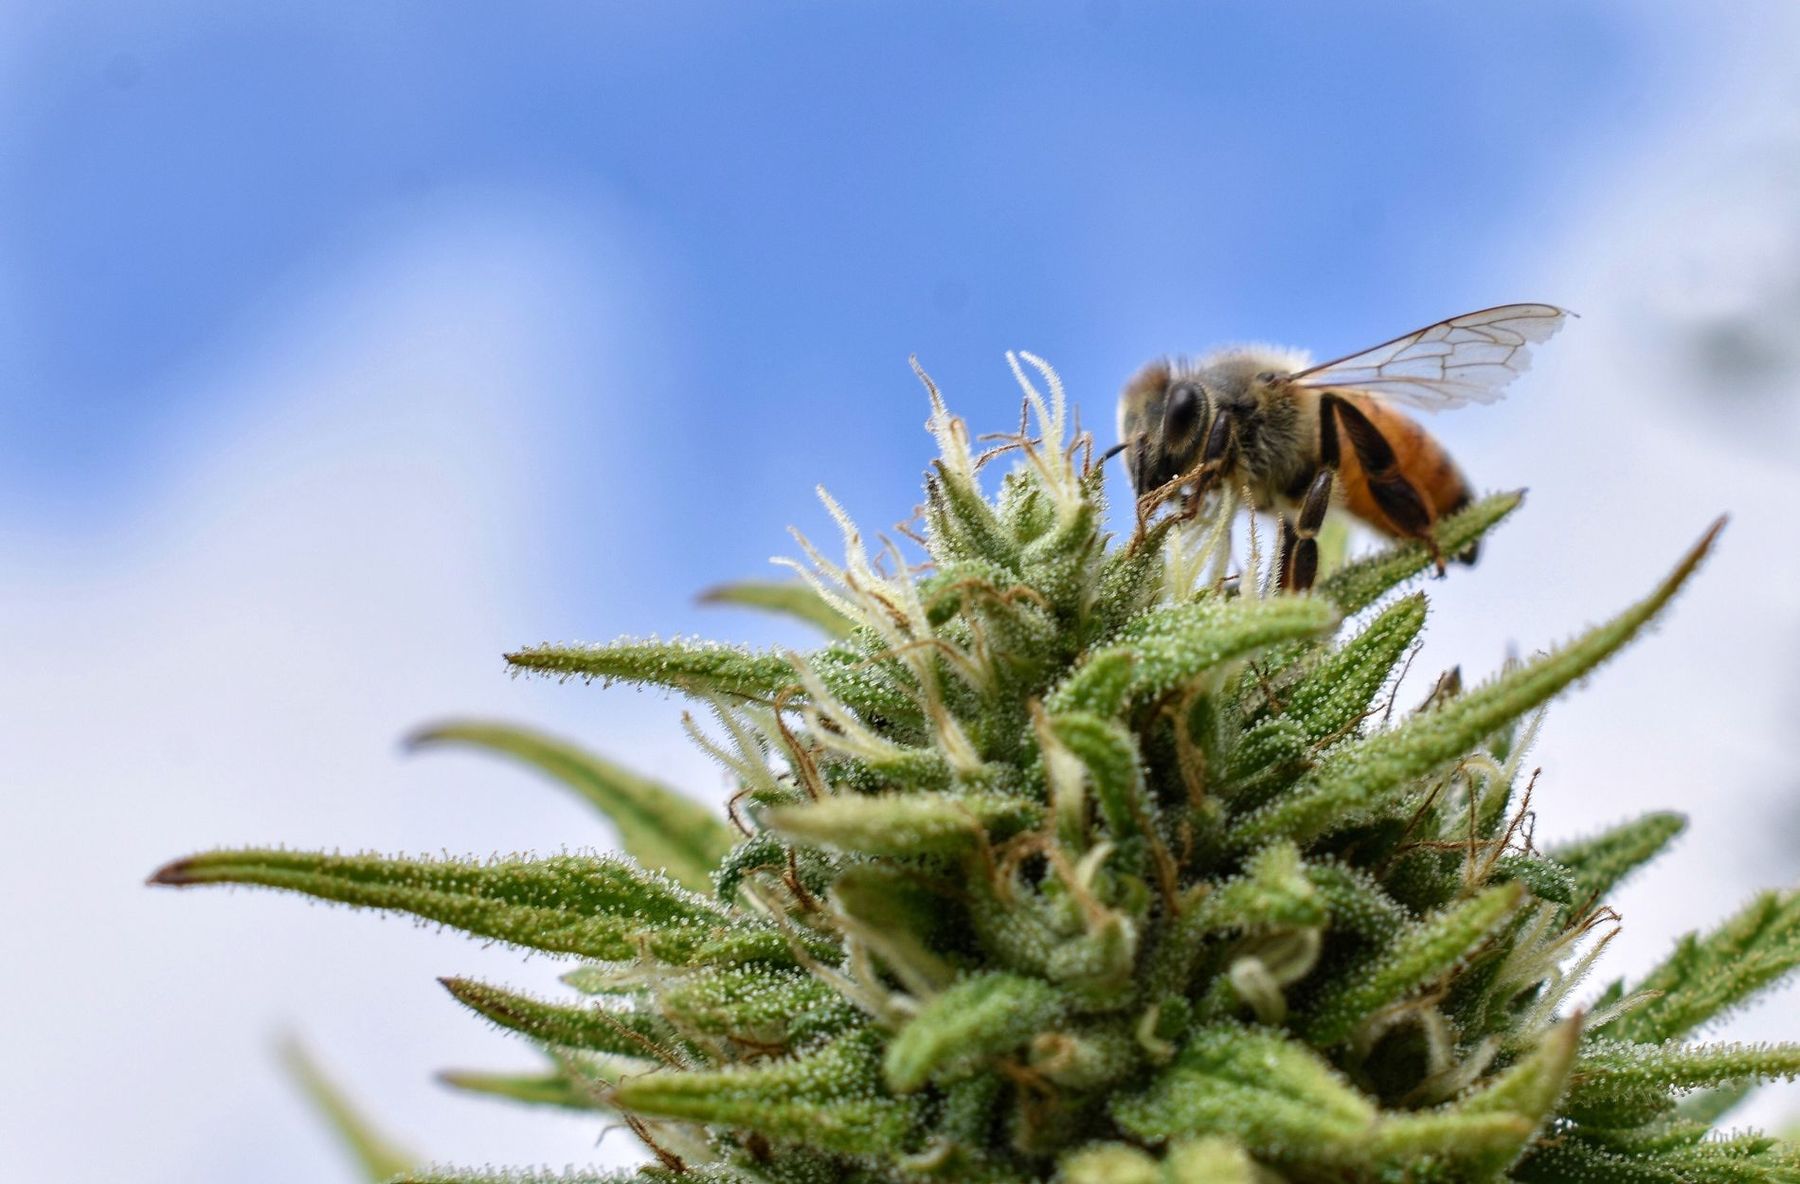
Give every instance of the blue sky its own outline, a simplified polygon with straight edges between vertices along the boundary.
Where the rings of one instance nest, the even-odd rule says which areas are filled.
[[[400,759],[394,740],[422,720],[465,712],[534,720],[717,799],[723,780],[681,737],[678,703],[504,678],[496,655],[516,643],[673,631],[788,643],[785,626],[693,605],[698,588],[767,571],[792,522],[828,540],[812,487],[822,482],[871,530],[908,515],[928,453],[915,352],[978,432],[1016,422],[1006,348],[1048,357],[1105,440],[1118,385],[1149,356],[1254,338],[1343,353],[1447,315],[1512,299],[1554,300],[1582,313],[1507,402],[1433,422],[1481,486],[1531,486],[1530,507],[1469,572],[1438,584],[1422,670],[1490,671],[1508,648],[1547,645],[1637,596],[1721,508],[1736,516],[1717,561],[1660,634],[1554,711],[1541,749],[1540,838],[1578,833],[1650,805],[1693,812],[1696,828],[1669,868],[1627,895],[1613,971],[1642,967],[1734,896],[1796,872],[1759,813],[1792,801],[1791,718],[1800,624],[1791,506],[1800,500],[1800,54],[1792,6],[1275,4],[299,5],[0,5],[0,729],[16,789],[0,795],[0,886],[9,934],[48,978],[0,981],[1,1040],[28,1068],[0,1083],[0,1142],[34,1179],[322,1181],[340,1165],[272,1062],[273,1034],[295,1029],[415,1147],[460,1162],[628,1161],[625,1138],[443,1094],[428,1078],[442,1064],[528,1066],[522,1050],[459,1012],[432,979],[457,972],[544,989],[555,965],[267,895],[147,893],[140,877],[175,853],[252,842],[479,853],[607,843],[605,828],[517,774],[467,758]],[[1792,1038],[1772,1008],[1732,1032]]]
[[[549,206],[577,271],[624,299],[649,330],[631,343],[629,386],[604,381],[621,358],[575,358],[568,437],[608,437],[654,472],[670,456],[712,479],[655,491],[669,522],[739,510],[708,578],[765,558],[761,520],[822,479],[856,505],[892,506],[909,494],[913,475],[880,459],[916,456],[919,404],[903,360],[914,351],[953,388],[987,381],[999,342],[1049,351],[1099,412],[1120,376],[1150,354],[1249,334],[1349,348],[1458,309],[1514,296],[1505,260],[1517,234],[1595,151],[1608,154],[1705,81],[1688,28],[1648,27],[1610,5],[1548,4],[1422,14],[1403,4],[1352,12],[1321,5],[1093,5],[659,6],[653,16],[620,6],[524,5],[444,16],[438,6],[100,8],[39,16],[32,53],[18,62],[7,126],[0,253],[8,272],[0,481],[59,529],[115,529],[155,476],[170,434],[220,408],[199,405],[195,371],[283,316],[333,269],[445,208]],[[842,447],[796,468],[794,447],[811,423],[830,427]]]

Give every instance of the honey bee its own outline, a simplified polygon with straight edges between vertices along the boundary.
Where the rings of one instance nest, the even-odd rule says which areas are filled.
[[[1568,314],[1552,305],[1524,302],[1457,316],[1323,365],[1309,366],[1303,355],[1269,346],[1222,348],[1194,362],[1160,360],[1147,365],[1126,386],[1119,401],[1119,443],[1105,455],[1125,452],[1133,488],[1140,498],[1185,487],[1196,500],[1213,488],[1247,489],[1254,508],[1279,514],[1281,538],[1278,578],[1280,587],[1303,591],[1312,585],[1319,563],[1316,536],[1329,508],[1336,504],[1383,534],[1426,542],[1442,574],[1445,565],[1432,531],[1437,520],[1470,502],[1469,483],[1440,442],[1394,404],[1430,410],[1498,400],[1503,387],[1528,366],[1528,347],[1554,335]],[[1455,558],[1473,563],[1473,546]]]

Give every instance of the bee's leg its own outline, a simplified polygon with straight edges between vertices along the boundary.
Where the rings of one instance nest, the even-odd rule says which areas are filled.
[[[1234,433],[1234,418],[1228,411],[1220,410],[1215,414],[1200,456],[1200,463],[1197,469],[1197,494],[1203,494],[1220,478],[1228,464]]]
[[[1429,546],[1439,574],[1445,572],[1445,561],[1433,534],[1434,516],[1422,496],[1401,471],[1392,448],[1380,431],[1360,410],[1346,400],[1328,395],[1322,399],[1323,414],[1340,422],[1367,480],[1371,496],[1396,533],[1422,541]]]
[[[1206,494],[1218,483],[1228,467],[1233,439],[1233,418],[1223,410],[1215,415],[1197,464],[1192,471],[1193,488],[1183,494],[1181,516],[1191,520],[1199,514]]]
[[[1298,538],[1293,525],[1286,515],[1279,515],[1278,520],[1279,542],[1277,568],[1277,586],[1282,590],[1289,590],[1292,586],[1292,578],[1294,554]]]
[[[1315,581],[1318,567],[1318,550],[1316,537],[1330,506],[1334,480],[1333,469],[1321,467],[1308,487],[1296,522],[1290,526],[1286,518],[1282,519],[1283,538],[1281,584],[1284,589],[1295,591],[1308,591]]]

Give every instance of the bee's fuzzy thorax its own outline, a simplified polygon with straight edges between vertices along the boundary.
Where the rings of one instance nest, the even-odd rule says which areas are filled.
[[[1295,372],[1306,369],[1312,364],[1311,354],[1306,350],[1264,342],[1251,342],[1219,347],[1204,354],[1195,364],[1195,368],[1246,362],[1253,362],[1256,369]]]

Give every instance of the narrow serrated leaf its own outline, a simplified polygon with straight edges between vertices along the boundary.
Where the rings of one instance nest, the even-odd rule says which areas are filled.
[[[1290,843],[1276,843],[1252,856],[1243,874],[1225,881],[1198,905],[1194,923],[1203,932],[1239,931],[1246,932],[1278,928],[1317,927],[1328,921],[1328,901],[1308,876],[1297,847]]]
[[[1146,794],[1136,741],[1131,731],[1115,721],[1076,711],[1052,717],[1048,724],[1055,737],[1081,764],[1107,830],[1118,843],[1144,839],[1154,834],[1155,807]]]
[[[844,638],[852,632],[854,624],[808,584],[799,580],[771,580],[767,581],[742,581],[715,586],[702,593],[698,599],[702,603],[748,607],[795,619],[815,628],[830,638]]]
[[[289,1072],[305,1093],[315,1109],[324,1117],[354,1160],[363,1178],[371,1184],[380,1184],[416,1165],[420,1158],[400,1148],[376,1128],[374,1124],[323,1071],[297,1040],[289,1040],[283,1045],[282,1058]]]
[[[862,1013],[839,993],[806,971],[760,966],[710,967],[667,977],[657,986],[656,1008],[686,1032],[735,1040],[764,1051],[794,1047],[826,1035],[837,1035],[864,1022]]]
[[[1376,1116],[1376,1108],[1314,1051],[1271,1030],[1218,1025],[1195,1032],[1178,1058],[1142,1093],[1122,1097],[1111,1106],[1114,1118],[1125,1131],[1144,1139],[1163,1141],[1193,1135],[1225,1135],[1255,1152],[1292,1160],[1326,1162],[1337,1159],[1368,1134]]]
[[[1459,1115],[1505,1115],[1523,1119],[1516,1143],[1499,1142],[1456,1155],[1458,1159],[1472,1166],[1476,1178],[1490,1178],[1513,1164],[1552,1114],[1568,1085],[1581,1037],[1582,1017],[1576,1014],[1551,1028],[1531,1051],[1480,1090],[1459,1100],[1453,1109]]]
[[[645,867],[666,872],[688,887],[701,892],[711,888],[711,872],[735,841],[735,833],[710,810],[676,790],[571,745],[529,729],[505,724],[465,721],[432,726],[412,734],[408,746],[418,749],[458,743],[517,758],[574,790],[602,812],[616,826],[623,849]]]
[[[665,878],[616,859],[571,855],[486,862],[392,858],[375,855],[338,855],[265,849],[246,849],[198,855],[174,862],[155,873],[150,882],[163,885],[244,884],[276,888],[361,907],[403,912],[524,947],[603,960],[627,959],[642,954],[675,965],[754,961],[793,962],[787,938],[772,924],[733,913]]]
[[[1321,1047],[1331,1047],[1349,1038],[1362,1022],[1407,999],[1411,994],[1448,974],[1482,945],[1512,912],[1525,894],[1517,882],[1498,885],[1422,921],[1394,939],[1386,951],[1367,963],[1351,967],[1313,1003],[1301,1028],[1309,1041]]]
[[[742,647],[679,639],[666,641],[652,640],[623,640],[602,644],[541,644],[504,655],[512,669],[556,678],[663,687],[695,696],[720,695],[759,700],[770,700],[800,682],[787,656],[776,653],[758,653]]]
[[[927,1003],[889,1042],[885,1056],[885,1073],[889,1088],[899,1092],[915,1091],[931,1081],[970,1075],[996,1057],[1014,1050],[1065,1014],[1073,1002],[1057,988],[1041,980],[1005,973],[989,973],[967,977]]]
[[[1080,710],[1104,717],[1118,714],[1130,702],[1158,697],[1232,660],[1279,642],[1315,636],[1334,628],[1339,618],[1334,605],[1313,597],[1287,596],[1258,599],[1207,600],[1149,611],[1122,628],[1113,644],[1095,651],[1045,701],[1052,715]],[[1128,674],[1119,677],[1128,658]]]
[[[626,1008],[610,1008],[602,1004],[557,1004],[474,980],[445,977],[438,980],[457,1000],[498,1025],[546,1044],[665,1062],[678,1058],[680,1041],[668,1024],[654,1013]]]
[[[1501,727],[1541,704],[1612,656],[1658,614],[1700,564],[1723,525],[1717,522],[1650,596],[1560,648],[1513,669],[1427,713],[1411,717],[1403,725],[1348,746],[1306,778],[1292,792],[1239,820],[1231,834],[1236,845],[1249,849],[1279,836],[1305,841],[1367,817],[1370,811],[1396,794],[1408,792],[1418,778],[1463,755]]]
[[[1019,543],[1008,531],[972,479],[939,459],[926,479],[925,520],[930,533],[932,555],[940,564],[962,559],[980,559],[1015,568],[1019,559]]]
[[[1685,1043],[1641,1044],[1602,1039],[1588,1042],[1576,1063],[1569,1107],[1589,1113],[1603,1113],[1609,1105],[1622,1100],[1630,1104],[1647,1095],[1665,1099],[1673,1091],[1685,1091],[1731,1084],[1800,1078],[1800,1044],[1689,1044]]]
[[[1731,1010],[1755,994],[1774,985],[1800,967],[1800,890],[1761,893],[1721,928],[1703,937],[1692,932],[1679,941],[1674,952],[1633,989],[1652,996],[1605,1027],[1604,1034],[1636,1043],[1657,1043],[1681,1036]]]
[[[999,839],[1036,824],[1042,812],[1036,803],[1003,795],[976,793],[962,794],[926,793],[871,796],[846,794],[805,804],[771,809],[764,815],[767,827],[798,842],[831,847],[841,851],[890,856],[955,853],[975,848],[989,835]]]
[[[1633,872],[1658,854],[1685,829],[1687,820],[1683,815],[1671,812],[1658,812],[1645,815],[1583,840],[1559,845],[1550,849],[1548,856],[1575,876],[1575,898],[1577,903],[1601,901]]]
[[[1397,663],[1422,629],[1426,616],[1426,604],[1422,593],[1402,598],[1379,615],[1354,638],[1328,654],[1294,686],[1281,695],[1285,715],[1299,721],[1308,737],[1316,741],[1347,734],[1362,718],[1375,695],[1390,678]]]
[[[570,1170],[433,1167],[420,1172],[409,1172],[393,1179],[392,1184],[628,1184],[645,1178],[636,1171],[598,1172]]]
[[[861,1155],[892,1154],[915,1142],[919,1114],[911,1101],[890,1096],[880,1087],[879,1048],[865,1036],[846,1036],[805,1054],[720,1070],[650,1073],[622,1080],[612,1092],[612,1102],[627,1112],[758,1132],[773,1139],[800,1140],[819,1149]]]
[[[600,1072],[567,1064],[560,1064],[548,1071],[535,1073],[509,1073],[466,1070],[446,1070],[437,1074],[439,1081],[455,1089],[532,1106],[542,1106],[586,1112],[603,1111],[609,1108],[600,1101],[601,1092],[610,1087],[610,1081]]]
[[[1361,611],[1395,588],[1428,570],[1433,564],[1432,550],[1423,543],[1408,541],[1343,567],[1319,583],[1318,594],[1340,606],[1347,615]],[[1440,551],[1446,555],[1455,555],[1481,539],[1523,502],[1523,491],[1492,494],[1478,500],[1460,512],[1437,523],[1435,532]]]

